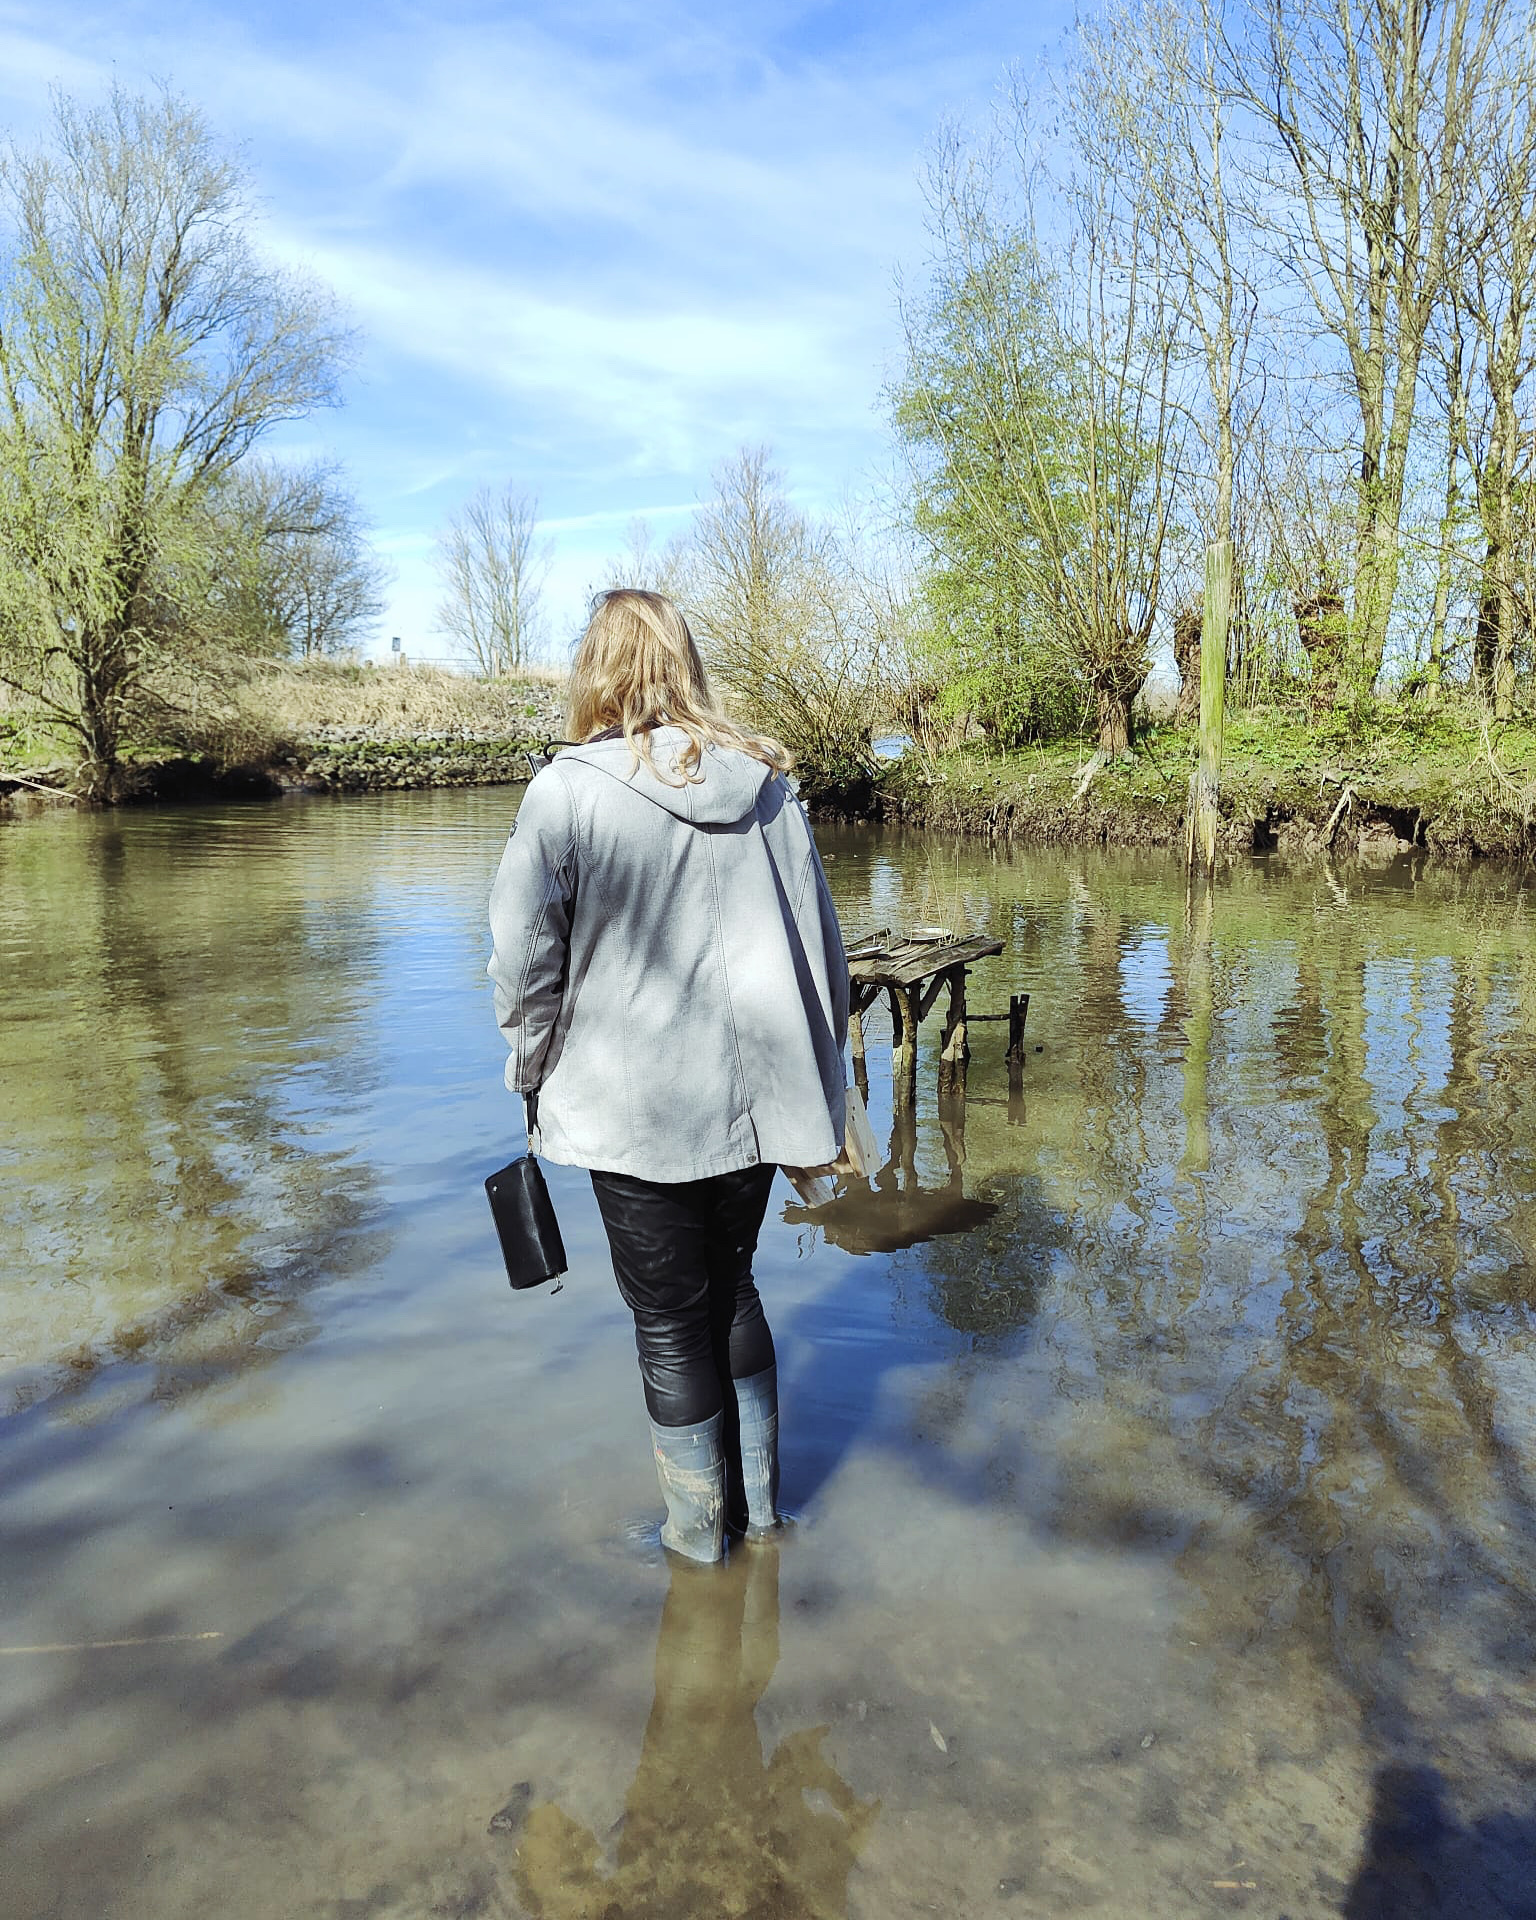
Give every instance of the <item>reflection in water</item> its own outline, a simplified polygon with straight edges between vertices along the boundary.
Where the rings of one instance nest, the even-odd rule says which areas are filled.
[[[517,1911],[507,1836],[466,1861],[461,1811],[543,1768],[598,1838],[548,1806],[532,1819],[522,1871],[549,1915],[748,1910],[887,1914],[1225,1912],[1246,1879],[1291,1920],[1531,1913],[1536,1885],[1536,951],[1528,883],[1490,869],[1344,874],[1241,863],[1193,901],[1163,862],[927,844],[860,830],[823,836],[846,925],[934,922],[1008,940],[972,977],[977,1012],[1033,992],[1024,1095],[1009,1102],[1000,1023],[977,1023],[965,1105],[936,1108],[930,1057],[917,1113],[892,1121],[882,1022],[868,1036],[872,1123],[893,1139],[874,1187],[766,1227],[759,1266],[780,1342],[788,1498],[811,1520],[796,1550],[795,1726],[834,1722],[840,1773],[903,1814],[875,1822],[801,1734],[764,1759],[752,1711],[773,1661],[754,1563],[668,1602],[654,1720],[621,1839],[591,1819],[630,1785],[627,1759],[584,1731],[647,1691],[627,1607],[651,1602],[600,1548],[654,1497],[634,1435],[633,1350],[584,1182],[551,1171],[576,1274],[560,1300],[506,1301],[473,1176],[516,1146],[483,980],[485,883],[505,829],[506,795],[418,795],[321,806],[43,822],[0,837],[0,971],[9,1124],[0,1143],[1,1343],[13,1358],[117,1348],[208,1300],[228,1358],[273,1353],[313,1325],[324,1338],[164,1420],[124,1373],[0,1426],[0,1646],[212,1628],[258,1637],[306,1595],[326,1657],[306,1665],[302,1728],[280,1686],[208,1649],[202,1725],[168,1652],[0,1660],[1,1814],[43,1892],[18,1912],[289,1920],[323,1883],[356,1915]],[[509,1670],[498,1636],[512,1617],[526,1663]],[[219,1782],[219,1846],[210,1848],[206,1781]],[[309,1289],[358,1261],[367,1285]],[[99,1870],[79,1899],[82,1835]],[[175,1756],[182,1789],[145,1765]]]
[[[0,969],[7,976],[5,1157],[19,1172],[0,1203],[0,1267],[7,1275],[6,1313],[0,1331],[0,1403],[23,1404],[84,1379],[104,1359],[179,1352],[164,1391],[216,1358],[258,1357],[299,1344],[310,1330],[300,1296],[319,1271],[330,1278],[367,1260],[371,1249],[350,1234],[369,1209],[368,1168],[334,1142],[334,1120],[373,1078],[367,1035],[358,1031],[359,973],[376,963],[378,938],[368,910],[376,881],[331,834],[239,832],[191,812],[44,822],[1,834]]]
[[[843,1182],[835,1200],[816,1208],[790,1204],[782,1216],[789,1225],[816,1225],[831,1244],[855,1254],[892,1253],[942,1237],[973,1232],[997,1213],[997,1202],[964,1193],[964,1100],[941,1102],[941,1121],[948,1176],[942,1186],[921,1186],[916,1163],[917,1119],[912,1109],[898,1109],[893,1119],[891,1143],[886,1164],[868,1181],[852,1178]]]
[[[608,1913],[629,1920],[715,1920],[726,1913],[784,1920],[842,1920],[848,1908],[848,1879],[881,1809],[879,1801],[860,1801],[821,1752],[825,1726],[787,1735],[767,1759],[754,1714],[777,1664],[779,1649],[779,1544],[767,1540],[742,1545],[723,1568],[675,1567],[656,1646],[655,1697],[610,1869],[602,1865],[603,1845],[593,1833],[550,1802],[532,1809],[522,1838],[516,1877],[519,1896],[537,1920],[585,1920]]]

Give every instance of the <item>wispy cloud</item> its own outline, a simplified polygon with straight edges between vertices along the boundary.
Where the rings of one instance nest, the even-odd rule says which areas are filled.
[[[163,76],[204,105],[215,125],[242,143],[268,207],[267,243],[334,286],[357,314],[366,342],[346,409],[303,428],[344,460],[398,572],[384,634],[431,629],[430,532],[476,483],[512,478],[537,495],[560,552],[551,593],[569,623],[633,514],[682,514],[717,461],[745,442],[770,442],[805,499],[828,501],[882,449],[881,383],[895,348],[891,274],[923,248],[916,161],[940,115],[981,102],[1008,55],[1028,51],[1068,10],[1049,0],[1020,43],[1018,16],[998,3],[934,11],[896,0],[881,9],[552,3],[495,19],[476,5],[305,8],[290,0],[259,16],[219,0],[193,10],[128,2],[111,10],[14,3],[0,15],[0,110],[25,135],[40,123],[48,79],[79,92]]]

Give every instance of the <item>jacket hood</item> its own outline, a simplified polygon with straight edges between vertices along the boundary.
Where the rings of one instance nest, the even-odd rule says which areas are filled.
[[[699,771],[703,776],[675,786],[657,776],[643,757],[635,767],[630,746],[623,738],[596,741],[561,752],[560,763],[579,762],[607,774],[676,817],[699,825],[732,825],[753,813],[763,786],[772,776],[774,770],[740,750],[707,745]],[[651,736],[652,752],[657,769],[676,778],[677,762],[689,739],[680,728],[660,727]]]

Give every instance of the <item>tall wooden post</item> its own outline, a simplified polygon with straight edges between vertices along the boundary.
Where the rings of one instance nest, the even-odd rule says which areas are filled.
[[[1009,1037],[1006,1057],[1008,1072],[1010,1094],[1022,1091],[1025,1050],[1025,1034],[1030,1001],[1029,993],[1010,995],[1009,1014]]]
[[[1227,644],[1230,619],[1232,585],[1232,544],[1227,538],[1212,543],[1206,548],[1204,609],[1201,629],[1199,759],[1189,790],[1186,854],[1191,869],[1198,860],[1208,873],[1214,866],[1219,819],[1218,808],[1223,739]]]

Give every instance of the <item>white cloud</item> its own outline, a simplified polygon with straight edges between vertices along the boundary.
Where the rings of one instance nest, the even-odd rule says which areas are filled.
[[[476,483],[513,478],[537,495],[560,548],[549,594],[557,623],[572,624],[633,514],[682,514],[715,462],[745,442],[770,442],[804,500],[826,503],[880,451],[880,380],[895,343],[891,271],[922,247],[915,160],[939,115],[986,92],[1002,63],[1004,8],[858,15],[759,5],[740,13],[675,4],[527,8],[512,19],[434,9],[237,11],[225,0],[173,18],[143,0],[97,11],[12,4],[0,34],[0,102],[24,133],[40,120],[47,78],[84,92],[115,76],[132,87],[162,75],[205,106],[215,126],[242,141],[270,211],[267,243],[335,286],[356,312],[367,343],[348,407],[284,436],[343,458],[399,574],[383,632],[426,633],[431,622],[430,534]]]

